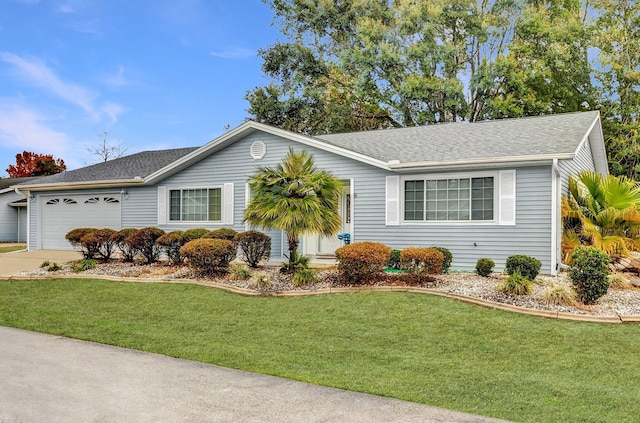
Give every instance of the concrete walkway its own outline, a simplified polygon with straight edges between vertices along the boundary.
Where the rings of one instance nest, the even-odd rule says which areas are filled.
[[[81,253],[74,251],[34,250],[36,251],[19,251],[0,254],[0,276],[6,276],[25,271],[37,269],[45,261],[61,264],[69,261],[81,259],[82,257]]]
[[[498,422],[490,419],[403,401],[323,387],[158,355],[0,326],[0,422],[244,422],[321,422],[325,423],[374,422],[398,423],[427,422]]]

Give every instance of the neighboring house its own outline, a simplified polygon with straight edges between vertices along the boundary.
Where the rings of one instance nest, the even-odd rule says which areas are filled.
[[[561,226],[560,197],[567,189],[567,177],[586,169],[606,174],[608,170],[600,119],[597,111],[475,123],[457,123],[320,136],[312,137],[249,121],[198,148],[145,152],[21,184],[19,188],[29,199],[29,249],[69,249],[63,235],[69,230],[78,227],[109,227],[113,228],[157,226],[167,231],[193,227],[245,229],[243,213],[251,195],[247,181],[259,166],[274,166],[285,157],[290,147],[312,153],[317,167],[330,171],[345,182],[340,210],[343,220],[342,232],[350,232],[352,241],[377,241],[395,248],[438,245],[448,248],[453,252],[453,269],[472,271],[479,257],[494,258],[498,270],[502,269],[506,258],[514,253],[530,255],[542,260],[542,273],[555,273],[559,267]],[[304,253],[319,258],[331,256],[341,242],[335,237],[304,236],[302,241]],[[270,231],[273,259],[281,259],[286,251],[286,238],[278,231]]]
[[[27,202],[25,197],[15,192],[13,186],[36,178],[0,178],[0,242],[26,242],[27,234]]]

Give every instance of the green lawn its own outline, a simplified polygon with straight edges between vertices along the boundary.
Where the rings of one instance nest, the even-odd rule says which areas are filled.
[[[427,295],[400,293],[367,293],[287,298],[249,298],[199,286],[121,283],[92,280],[55,280],[47,281],[0,281],[0,324],[149,351],[330,386],[398,398],[473,413],[518,421],[597,422],[636,422],[640,413],[640,326],[562,322],[492,310]]]
[[[2,244],[0,244],[0,254],[2,253],[6,253],[16,251],[23,250],[26,248],[26,244],[18,245],[6,246],[2,246]]]

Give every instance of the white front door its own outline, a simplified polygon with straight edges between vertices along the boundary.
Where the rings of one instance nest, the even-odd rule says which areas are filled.
[[[347,233],[351,234],[351,214],[352,210],[351,203],[351,195],[350,186],[346,185],[343,189],[339,205],[339,212],[342,222],[341,228],[338,233]],[[317,237],[317,246],[316,255],[334,255],[336,249],[344,245],[343,241],[339,239],[337,235],[329,237],[321,236]]]

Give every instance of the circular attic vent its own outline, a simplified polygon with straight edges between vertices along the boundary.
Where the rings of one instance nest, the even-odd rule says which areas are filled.
[[[266,154],[266,145],[263,141],[259,140],[252,143],[250,150],[251,157],[255,160],[259,160],[263,158]]]

